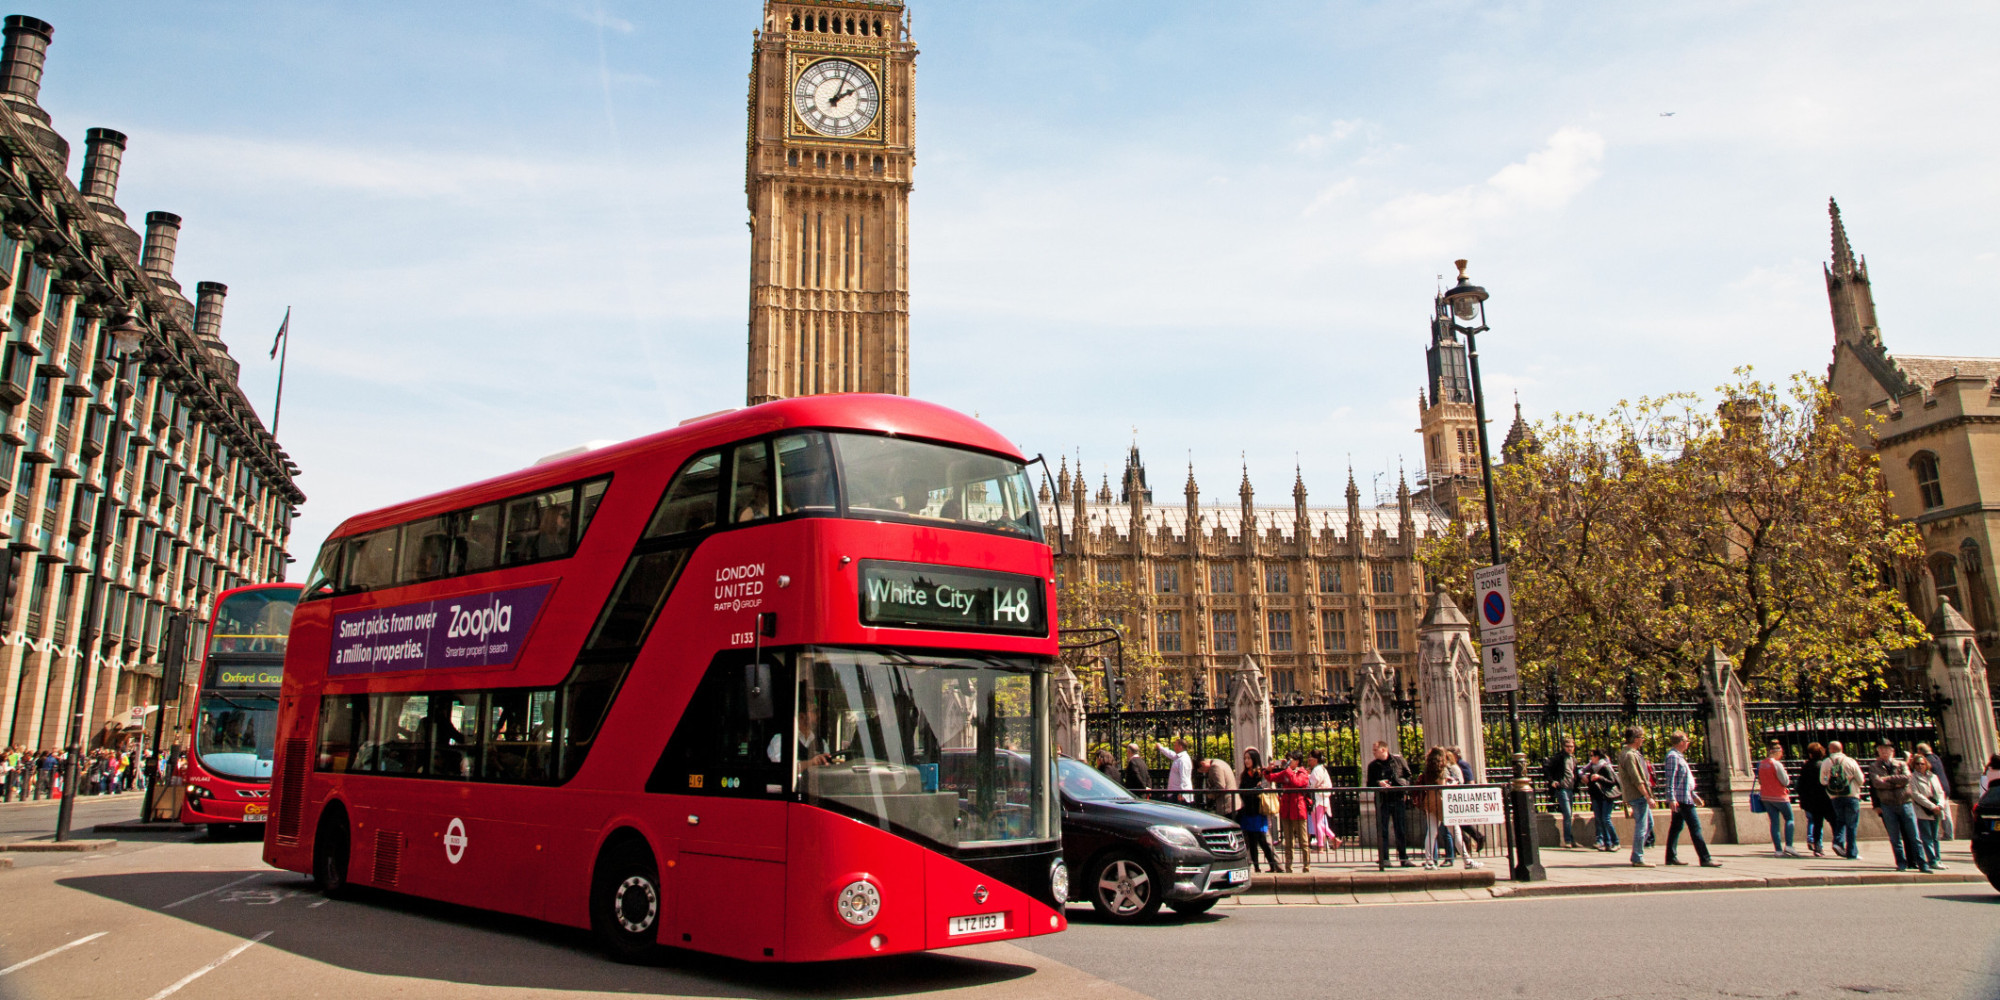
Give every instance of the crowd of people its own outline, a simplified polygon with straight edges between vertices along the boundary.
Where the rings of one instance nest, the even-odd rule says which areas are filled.
[[[1883,823],[1896,869],[1929,872],[1942,867],[1941,842],[1954,839],[1951,787],[1945,763],[1930,744],[1918,743],[1903,757],[1893,741],[1881,738],[1866,766],[1846,754],[1841,741],[1807,744],[1805,759],[1796,766],[1787,763],[1785,745],[1773,740],[1756,766],[1751,811],[1767,816],[1773,856],[1803,857],[1796,847],[1797,826],[1804,820],[1807,848],[1814,857],[1860,858],[1858,831],[1865,796]],[[1705,803],[1695,789],[1685,733],[1673,732],[1662,767],[1657,770],[1644,754],[1645,730],[1634,725],[1624,732],[1626,743],[1617,753],[1596,747],[1579,763],[1574,740],[1564,740],[1560,752],[1547,758],[1542,776],[1559,817],[1563,845],[1575,848],[1574,801],[1580,791],[1590,802],[1597,851],[1616,852],[1621,844],[1614,817],[1622,809],[1631,822],[1630,864],[1649,868],[1644,849],[1655,842],[1654,815],[1662,808],[1670,814],[1664,863],[1679,866],[1678,839],[1686,831],[1701,866],[1718,867],[1703,835],[1699,810]],[[1990,760],[1980,793],[2000,774],[2000,755]]]
[[[34,750],[16,746],[0,752],[0,802],[25,801],[60,797],[63,793],[68,751],[60,749]],[[155,756],[148,752],[144,762],[135,746],[124,750],[101,748],[87,751],[79,762],[78,791],[80,795],[111,794],[144,789],[146,764]]]

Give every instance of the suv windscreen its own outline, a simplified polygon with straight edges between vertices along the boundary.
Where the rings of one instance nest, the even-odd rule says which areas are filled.
[[[1091,802],[1126,802],[1139,801],[1127,789],[1095,769],[1076,760],[1064,758],[1058,762],[1058,780],[1062,794],[1076,801]]]

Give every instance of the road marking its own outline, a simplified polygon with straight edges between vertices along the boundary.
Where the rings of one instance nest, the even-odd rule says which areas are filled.
[[[88,943],[106,935],[109,932],[97,932],[4,968],[0,968],[0,976],[4,976],[62,952]]]
[[[308,904],[308,908],[317,908],[327,904],[333,900],[330,898],[323,898],[315,902]]]
[[[185,898],[166,905],[161,909],[168,910],[213,894],[259,877],[264,873],[258,872],[225,884]]]
[[[173,984],[153,995],[147,1000],[163,1000],[194,981],[224,964],[271,935],[274,931],[266,931],[239,945],[215,960],[189,974]]]

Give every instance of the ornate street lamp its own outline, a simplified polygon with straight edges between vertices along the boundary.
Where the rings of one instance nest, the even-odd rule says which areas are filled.
[[[1484,303],[1489,295],[1483,287],[1470,283],[1466,271],[1468,261],[1461,259],[1454,262],[1458,270],[1457,284],[1443,294],[1455,332],[1465,336],[1476,423],[1491,560],[1491,565],[1500,566],[1502,559],[1487,421],[1475,335],[1489,331],[1484,318]],[[1521,742],[1518,691],[1506,692],[1510,753],[1515,772],[1512,789],[1516,818],[1516,865],[1514,875],[1517,880],[1538,880],[1543,877],[1534,829],[1534,818],[1527,765]]]
[[[58,811],[55,841],[68,841],[75,801],[79,792],[81,744],[85,709],[85,689],[89,659],[99,650],[104,589],[108,576],[105,561],[113,509],[115,486],[124,452],[123,404],[129,394],[125,380],[125,366],[142,345],[145,329],[127,312],[106,331],[116,363],[113,429],[103,466],[105,482],[93,531],[92,587],[84,615],[83,642],[79,644],[72,687],[72,707],[63,792]]]

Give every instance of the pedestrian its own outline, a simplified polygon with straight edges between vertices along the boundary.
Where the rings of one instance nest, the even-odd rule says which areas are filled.
[[[1476,780],[1472,766],[1459,746],[1447,746],[1446,749],[1459,773],[1460,783],[1473,784]],[[1473,826],[1459,827],[1461,842],[1472,846],[1473,851],[1484,851],[1486,839],[1483,831]]]
[[[1238,785],[1237,776],[1229,764],[1219,759],[1210,758],[1197,762],[1196,769],[1201,788],[1209,790],[1206,804],[1207,810],[1222,816],[1234,818],[1238,814],[1240,797],[1235,791]]]
[[[1574,796],[1577,789],[1577,773],[1576,744],[1574,739],[1565,737],[1561,742],[1559,751],[1546,758],[1542,777],[1561,818],[1560,829],[1562,843],[1565,848],[1578,848],[1573,829],[1574,809]]]
[[[1878,741],[1875,758],[1868,767],[1867,779],[1872,798],[1888,838],[1897,872],[1914,868],[1923,873],[1930,871],[1924,852],[1917,841],[1915,812],[1910,795],[1910,771],[1906,763],[1896,757],[1894,743],[1885,738]]]
[[[12,785],[16,764],[16,755],[12,746],[0,751],[0,801],[12,801]]]
[[[1417,782],[1425,789],[1419,793],[1421,810],[1426,818],[1425,869],[1451,866],[1456,855],[1465,851],[1460,841],[1460,826],[1444,824],[1443,795],[1445,787],[1459,785],[1464,783],[1456,761],[1446,747],[1433,747],[1426,756],[1425,767]],[[1467,867],[1477,867],[1476,863],[1467,857]]]
[[[1403,789],[1411,784],[1412,773],[1408,764],[1401,756],[1391,752],[1386,742],[1377,740],[1372,747],[1372,758],[1367,765],[1364,778],[1367,787],[1374,790],[1378,855],[1378,870],[1388,871],[1392,828],[1401,867],[1415,867],[1408,856],[1409,840],[1407,829]]]
[[[1311,795],[1302,791],[1292,791],[1288,793],[1280,793],[1279,818],[1285,873],[1293,872],[1294,847],[1298,854],[1300,871],[1310,871],[1310,858],[1307,827],[1311,809]],[[1310,787],[1310,776],[1304,768],[1300,755],[1295,753],[1288,758],[1280,758],[1271,775],[1271,782],[1276,788],[1302,790]]]
[[[1167,780],[1167,790],[1180,794],[1170,795],[1169,800],[1185,804],[1192,804],[1195,797],[1191,794],[1193,787],[1193,764],[1185,739],[1176,737],[1170,747],[1164,743],[1157,744],[1157,748],[1169,761],[1169,772]]]
[[[1122,784],[1116,759],[1109,748],[1101,748],[1096,751],[1093,760],[1093,767],[1100,773],[1115,784]]]
[[[1669,736],[1670,749],[1665,758],[1665,771],[1668,805],[1672,815],[1665,847],[1665,863],[1670,866],[1687,864],[1675,858],[1679,833],[1685,828],[1702,867],[1720,867],[1722,863],[1712,858],[1703,834],[1698,810],[1703,804],[1701,797],[1695,792],[1692,771],[1685,757],[1690,741],[1685,733],[1677,731]]]
[[[59,762],[54,750],[44,750],[38,761],[37,792],[35,796],[38,799],[51,797],[59,792],[57,774]]]
[[[1821,779],[1822,764],[1827,755],[1825,747],[1816,741],[1806,745],[1806,756],[1796,780],[1795,797],[1798,807],[1805,814],[1808,846],[1814,857],[1823,857],[1826,845],[1825,832],[1834,815],[1834,808]]]
[[[1857,839],[1863,778],[1858,763],[1844,753],[1844,745],[1839,741],[1830,741],[1827,746],[1828,754],[1820,767],[1820,780],[1832,807],[1832,848],[1836,855],[1852,860],[1860,860]]]
[[[1929,755],[1913,752],[1909,759],[1910,777],[1909,792],[1916,819],[1917,837],[1924,862],[1932,869],[1942,868],[1940,838],[1941,818],[1949,813],[1951,807],[1943,782],[1932,766]]]
[[[1994,782],[2000,779],[2000,754],[1995,754],[1990,757],[1986,768],[1981,777],[1979,785],[1979,797],[1982,801],[1986,793]]]
[[[1631,812],[1633,824],[1630,862],[1633,866],[1653,867],[1644,857],[1644,851],[1651,828],[1651,814],[1653,802],[1653,787],[1652,766],[1640,750],[1644,737],[1644,729],[1636,725],[1625,728],[1625,747],[1618,756],[1617,771],[1622,796]]]
[[[1583,782],[1593,809],[1594,845],[1597,850],[1607,852],[1615,851],[1620,843],[1613,818],[1616,806],[1621,797],[1616,769],[1612,766],[1609,751],[1601,747],[1592,749],[1582,773]]]
[[[1769,743],[1766,758],[1757,765],[1758,793],[1769,821],[1774,856],[1793,857],[1801,856],[1794,850],[1795,821],[1791,800],[1789,775],[1783,763],[1784,747],[1781,742],[1774,740]]]
[[[1939,823],[1939,839],[1943,841],[1955,840],[1955,822],[1954,811],[1950,804],[1953,791],[1951,779],[1944,761],[1929,743],[1917,743],[1916,753],[1923,756],[1928,761],[1931,773],[1942,787],[1943,803],[1938,819]]]
[[[1269,839],[1270,820],[1277,813],[1276,792],[1263,791],[1267,784],[1261,753],[1256,747],[1244,749],[1238,785],[1247,794],[1242,794],[1237,819],[1245,834],[1253,870],[1257,870],[1257,855],[1260,848],[1267,860],[1268,867],[1262,870],[1277,872],[1279,866],[1277,858]]]
[[[1315,849],[1334,850],[1342,846],[1343,840],[1332,828],[1330,822],[1331,792],[1321,790],[1313,794],[1313,808],[1308,831]],[[1325,757],[1322,751],[1316,750],[1308,755],[1310,788],[1319,789],[1331,789],[1333,785],[1329,773],[1324,764]]]
[[[1151,773],[1141,754],[1138,743],[1128,743],[1126,747],[1128,754],[1122,773],[1122,782],[1127,789],[1141,792],[1151,790]]]

